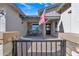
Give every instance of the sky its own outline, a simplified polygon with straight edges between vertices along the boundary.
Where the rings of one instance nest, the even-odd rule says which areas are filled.
[[[43,8],[47,6],[54,5],[54,3],[18,3],[14,4],[16,5],[18,9],[21,9],[19,10],[25,14],[23,15],[27,15],[25,16],[30,15],[38,15],[38,9]]]

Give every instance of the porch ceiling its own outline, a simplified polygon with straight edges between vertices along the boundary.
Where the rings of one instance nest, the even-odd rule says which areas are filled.
[[[24,20],[26,21],[35,22],[39,22],[40,18],[39,16],[34,17],[32,16],[27,16],[29,17],[25,17]],[[60,19],[60,16],[46,16],[46,20],[55,20],[53,21],[58,20]]]
[[[34,15],[30,16],[23,17],[19,16],[22,18],[22,22],[23,21],[26,22],[24,21],[31,22],[39,22],[40,18],[40,16],[32,16]],[[60,17],[60,15],[58,16],[45,16],[46,20],[50,21],[49,20],[55,21],[59,21]]]

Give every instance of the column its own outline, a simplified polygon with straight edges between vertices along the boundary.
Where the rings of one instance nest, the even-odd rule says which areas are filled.
[[[55,21],[53,21],[51,25],[51,35],[55,35]]]
[[[42,31],[42,25],[39,25],[39,34],[42,35],[42,34],[43,29]]]
[[[46,24],[43,24],[43,33],[42,31],[43,35],[43,38],[46,38]]]
[[[53,21],[51,24],[51,35],[53,35]]]
[[[28,22],[26,20],[26,37],[28,34]]]
[[[55,26],[55,20],[53,23],[53,35],[55,35],[55,29],[56,31]]]

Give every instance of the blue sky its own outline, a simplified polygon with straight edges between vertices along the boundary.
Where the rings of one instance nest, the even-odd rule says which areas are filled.
[[[16,5],[20,10],[21,11],[27,16],[28,15],[38,15],[38,9],[40,8],[44,8],[45,6],[49,6],[54,4],[52,3],[16,3]]]

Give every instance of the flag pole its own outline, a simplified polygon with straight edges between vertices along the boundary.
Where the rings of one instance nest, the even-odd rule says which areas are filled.
[[[46,23],[44,23],[43,26],[43,39],[47,38],[46,37]],[[46,6],[45,9],[46,11]],[[45,19],[46,19],[46,18],[45,17]]]
[[[46,36],[46,24],[44,22],[43,27],[43,37],[45,40]]]
[[[45,24],[46,26],[45,21],[46,18],[45,18],[46,6],[40,18],[39,25],[42,25],[42,33],[44,40],[46,36],[46,28]]]

